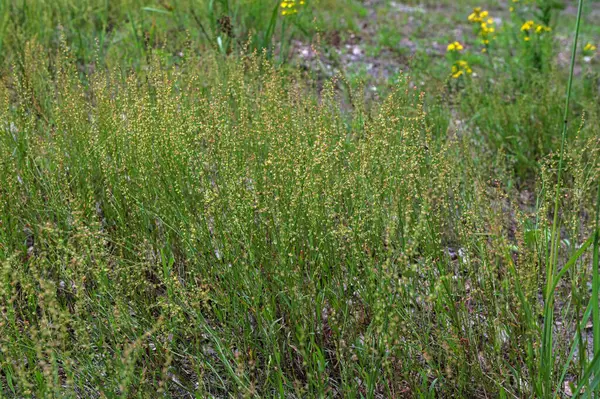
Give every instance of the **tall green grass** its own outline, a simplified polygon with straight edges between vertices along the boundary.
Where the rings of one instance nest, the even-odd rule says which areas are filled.
[[[553,215],[549,252],[546,269],[546,288],[544,294],[544,319],[539,378],[542,384],[539,396],[550,397],[552,393],[551,377],[554,367],[554,344],[553,340],[554,316],[554,291],[560,277],[556,276],[558,265],[558,248],[560,240],[559,207],[559,202],[561,194],[561,182],[569,116],[572,85],[576,58],[583,0],[579,0],[577,18],[574,34],[568,82],[565,98],[564,114],[562,127],[561,141],[558,165],[557,178]],[[577,259],[572,257],[573,265]]]
[[[476,136],[467,132],[441,137],[439,125],[445,123],[406,77],[385,100],[365,106],[362,92],[354,92],[349,109],[339,90],[348,86],[342,75],[330,80],[318,96],[300,73],[285,73],[260,56],[189,58],[175,67],[162,64],[161,57],[148,56],[149,68],[123,77],[121,70],[100,70],[81,76],[75,55],[65,48],[48,58],[37,57],[42,48],[32,42],[25,44],[23,69],[16,68],[0,87],[0,261],[0,391],[6,396],[109,397],[181,396],[326,397],[542,396],[568,377],[591,389],[590,370],[566,360],[586,356],[569,350],[579,324],[570,311],[576,289],[554,283],[551,288],[562,307],[560,334],[553,334],[553,356],[567,364],[564,376],[544,372],[547,340],[542,339],[540,320],[545,305],[538,298],[544,284],[544,255],[549,245],[544,232],[550,220],[555,159],[549,156],[537,180],[542,189],[536,207],[509,183],[514,173],[503,154],[480,154]],[[581,129],[579,137],[565,147],[562,179],[572,196],[561,198],[564,219],[594,212],[600,146],[592,130]],[[555,261],[564,265],[553,280],[570,271],[575,280],[589,273],[592,226],[586,223],[568,237],[576,251],[556,251]]]
[[[592,294],[591,299],[593,330],[593,350],[596,358],[600,352],[600,312],[598,300],[600,297],[600,218],[600,184],[598,184],[598,192],[596,202],[596,214],[593,256],[592,269]],[[600,374],[600,368],[597,364],[592,375],[595,377],[594,383],[597,387]],[[599,394],[599,389],[594,387],[596,396]]]
[[[354,2],[350,1],[315,0],[298,7],[298,14],[286,17],[281,14],[280,1],[272,0],[162,0],[154,1],[130,0],[11,0],[0,3],[0,66],[22,65],[26,43],[34,39],[43,45],[43,55],[48,58],[63,39],[67,42],[74,56],[82,69],[99,68],[116,66],[139,69],[145,65],[150,54],[162,53],[165,59],[174,64],[180,63],[182,59],[188,56],[183,50],[190,51],[197,55],[211,49],[227,54],[245,49],[250,51],[267,49],[268,54],[275,54],[284,61],[291,51],[288,42],[297,37],[310,44],[314,42],[317,33],[355,28]]]
[[[598,210],[596,206],[596,220],[593,233],[580,250],[575,253],[559,273],[556,273],[558,268],[558,250],[560,239],[559,206],[561,193],[561,181],[565,151],[572,85],[577,53],[577,49],[583,6],[583,0],[579,0],[575,30],[573,36],[573,41],[568,83],[565,99],[563,127],[561,137],[561,144],[558,163],[557,180],[555,191],[553,216],[546,276],[547,283],[545,292],[542,348],[539,379],[542,383],[538,396],[543,397],[549,397],[553,396],[552,376],[554,368],[555,356],[553,336],[554,322],[554,303],[555,289],[559,283],[560,278],[576,263],[578,258],[583,255],[586,246],[594,242],[594,251],[592,263],[592,276],[590,305],[592,312],[593,328],[592,332],[593,348],[593,358],[587,365],[575,392],[576,397],[587,387],[584,396],[597,395],[596,387],[600,381],[600,378],[590,383],[588,379],[596,375],[600,369],[600,352],[598,346],[600,329],[598,311],[598,273],[597,269],[598,225]]]

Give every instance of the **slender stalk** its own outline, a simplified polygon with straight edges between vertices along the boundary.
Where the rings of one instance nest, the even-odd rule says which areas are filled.
[[[600,182],[598,182],[598,187],[596,203],[596,215],[594,240],[593,259],[592,265],[593,269],[592,274],[592,293],[591,300],[593,327],[593,346],[594,354],[593,358],[600,354],[600,311],[598,302],[600,286],[600,262],[599,258],[600,246]],[[595,398],[599,397],[600,392],[597,388],[595,391]],[[600,374],[597,370],[594,376],[598,377]]]
[[[575,28],[571,58],[569,76],[565,102],[559,161],[558,167],[551,240],[549,259],[546,270],[546,278],[547,282],[545,296],[544,326],[543,328],[540,371],[543,383],[545,396],[551,396],[551,383],[553,363],[553,341],[552,337],[553,317],[554,306],[553,305],[553,299],[554,276],[556,269],[559,239],[559,230],[558,213],[564,155],[564,151],[567,133],[570,102],[577,46],[581,22],[581,18],[583,5],[583,0],[579,0],[576,24]]]

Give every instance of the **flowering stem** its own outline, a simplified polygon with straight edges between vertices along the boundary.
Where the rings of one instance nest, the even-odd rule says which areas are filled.
[[[600,180],[598,184],[596,204],[596,215],[594,239],[594,243],[592,267],[592,294],[591,299],[593,330],[593,347],[594,359],[600,352],[600,310],[598,302],[598,298],[600,293]],[[596,387],[596,398],[598,398],[600,393]],[[600,371],[596,371],[595,376],[597,378]]]
[[[583,4],[583,0],[579,0],[577,17],[573,42],[568,83],[567,87],[563,121],[563,127],[561,137],[561,143],[556,187],[553,219],[550,248],[549,261],[546,268],[546,279],[547,283],[545,292],[544,315],[544,322],[542,340],[540,372],[546,388],[544,394],[551,395],[551,386],[552,370],[554,361],[553,354],[553,342],[552,335],[554,306],[553,305],[553,291],[558,251],[559,238],[558,225],[558,211],[561,186],[561,179],[568,122],[569,109],[577,46],[579,34]]]

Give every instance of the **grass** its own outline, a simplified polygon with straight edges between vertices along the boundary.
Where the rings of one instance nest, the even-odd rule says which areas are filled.
[[[578,39],[579,37],[583,0],[579,0],[576,25],[574,35],[572,52],[566,96],[564,109],[563,126],[561,136],[561,142],[558,167],[556,189],[551,234],[551,238],[546,271],[546,279],[547,283],[545,292],[544,311],[544,328],[542,340],[542,350],[539,379],[542,383],[538,393],[541,396],[549,397],[552,393],[551,377],[553,369],[553,336],[554,296],[554,288],[558,283],[558,279],[555,275],[558,264],[557,260],[557,256],[559,237],[560,233],[558,231],[559,226],[558,219],[561,181],[568,124],[570,102],[574,70],[576,60]],[[598,302],[596,298],[592,297],[591,302]],[[599,306],[595,303],[594,307]],[[577,257],[572,260],[576,261]]]
[[[600,183],[598,186],[598,194],[596,202],[596,223],[595,221],[596,230],[594,238],[593,259],[592,268],[593,266],[592,289],[592,298],[599,298],[600,280],[600,231]],[[600,353],[600,311],[598,301],[591,301],[591,304],[593,316],[593,349],[595,354]],[[594,374],[597,380],[599,374],[598,369],[595,369]],[[598,393],[596,389],[596,394]]]
[[[595,57],[587,64],[574,48],[569,71],[556,60],[560,23],[549,35],[524,43],[520,15],[497,32],[488,56],[479,52],[479,34],[464,30],[464,53],[415,55],[407,73],[397,73],[386,82],[344,72],[344,53],[319,39],[361,22],[355,15],[326,27],[340,5],[330,2],[286,20],[267,2],[198,2],[149,4],[123,1],[113,11],[103,2],[14,2],[0,7],[0,36],[3,48],[0,104],[0,394],[7,397],[327,397],[370,398],[393,397],[594,397],[600,384],[598,274],[600,185],[599,94],[594,82]],[[304,70],[288,37],[339,55],[338,71]],[[464,7],[452,20],[466,19],[466,4],[423,4],[423,21],[436,21],[429,7]],[[448,77],[458,59],[473,65],[474,76]],[[388,24],[376,39],[383,49],[396,43]],[[228,36],[223,16],[229,17],[234,32]],[[581,30],[587,42],[591,34],[583,19]],[[551,9],[552,20],[560,20],[560,10]],[[431,64],[431,72],[417,69]]]
[[[92,67],[97,64],[139,69],[145,63],[150,53],[162,52],[171,63],[178,63],[183,48],[196,52],[210,48],[225,54],[243,48],[276,51],[284,60],[289,50],[283,45],[294,37],[313,38],[317,32],[326,32],[331,29],[348,29],[353,27],[353,13],[357,8],[356,4],[345,1],[318,0],[301,8],[303,12],[284,18],[276,18],[280,13],[277,1],[186,0],[174,1],[161,0],[149,2],[138,0],[58,0],[49,2],[41,0],[16,0],[0,4],[0,64],[4,66],[23,62],[26,43],[34,38],[43,46],[45,56],[49,56],[47,49],[55,48],[63,36],[68,41],[73,55],[79,63]]]

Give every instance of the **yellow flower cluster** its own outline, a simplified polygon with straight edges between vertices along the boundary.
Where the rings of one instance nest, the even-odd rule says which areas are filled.
[[[296,14],[298,12],[297,5],[303,5],[305,4],[305,0],[298,0],[300,1],[292,0],[283,0],[280,4],[281,9],[282,7],[281,15],[284,15],[283,16]]]
[[[469,15],[468,20],[471,22],[477,23],[481,23],[488,17],[489,13],[488,11],[484,10],[481,9],[481,7],[478,7],[474,8],[473,13]]]
[[[545,32],[550,32],[552,29],[548,26],[541,24],[537,24],[533,21],[531,20],[527,20],[521,27],[521,31],[525,33],[524,40],[526,41],[530,41],[530,32],[536,31],[534,33],[541,34]]]
[[[462,44],[460,42],[456,41],[454,42],[449,44],[447,48],[448,53],[449,52],[453,52],[454,51],[459,52],[463,50],[464,48]]]
[[[588,43],[584,46],[583,50],[584,52],[589,53],[595,52],[597,49],[598,48],[594,45],[590,43]]]
[[[489,12],[480,8],[482,7],[476,7],[473,11],[468,17],[468,21],[478,24],[479,35],[483,44],[487,46],[489,44],[491,36],[495,31],[494,20],[489,17]]]
[[[534,21],[530,20],[528,21],[526,21],[521,27],[521,31],[528,31],[532,30],[535,24]]]
[[[493,25],[494,23],[493,19],[489,18],[486,22],[482,22],[480,26],[481,27],[480,34],[482,41],[483,44],[489,44],[489,39],[491,35],[491,34],[495,32],[495,29]]]
[[[458,60],[452,67],[452,78],[456,79],[465,74],[472,74],[472,70],[467,62],[463,60]]]

